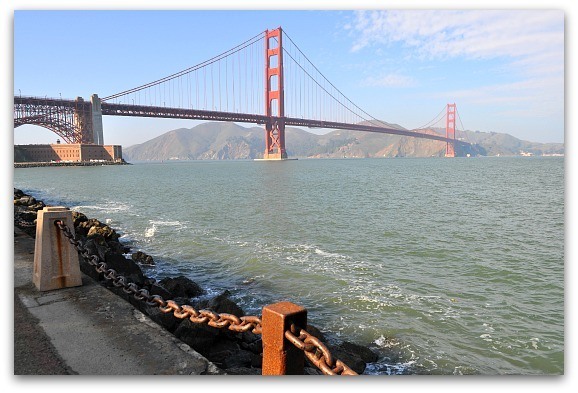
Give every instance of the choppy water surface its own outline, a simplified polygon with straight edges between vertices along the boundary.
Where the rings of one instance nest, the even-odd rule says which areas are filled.
[[[184,274],[215,293],[228,289],[247,314],[259,314],[262,305],[286,299],[307,307],[310,322],[344,340],[376,345],[385,356],[365,372],[371,374],[412,373],[458,374],[563,374],[564,366],[564,158],[517,157],[509,158],[310,160],[282,162],[231,161],[141,164],[122,166],[14,169],[14,185],[50,204],[63,204],[109,224],[123,234],[122,240],[154,256],[158,266],[145,274],[158,278]]]

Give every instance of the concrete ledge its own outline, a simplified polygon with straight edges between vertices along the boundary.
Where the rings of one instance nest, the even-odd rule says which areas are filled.
[[[38,292],[32,283],[32,272],[34,252],[34,239],[15,228],[14,247],[14,281],[15,293],[34,317],[38,318],[38,324],[48,337],[59,355],[73,372],[83,375],[217,375],[225,373],[186,344],[179,340],[132,306],[87,276],[82,274],[82,286],[43,292]],[[14,357],[18,356],[18,348],[14,347]],[[15,336],[18,328],[15,324]]]

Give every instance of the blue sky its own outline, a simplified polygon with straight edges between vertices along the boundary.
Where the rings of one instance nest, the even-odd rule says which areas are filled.
[[[319,69],[350,99],[373,116],[411,129],[425,124],[437,115],[447,103],[456,103],[464,128],[486,132],[505,132],[521,139],[539,142],[564,142],[564,10],[559,10],[413,10],[324,11],[257,10],[215,11],[194,10],[164,11],[17,10],[14,14],[14,94],[70,98],[81,96],[88,100],[93,92],[102,97],[144,84],[199,63],[238,44],[264,30],[281,26]],[[148,140],[172,129],[199,124],[192,121],[162,119],[104,117],[104,143],[128,146]],[[53,143],[58,136],[47,130],[33,126],[21,126],[14,131],[14,143]]]

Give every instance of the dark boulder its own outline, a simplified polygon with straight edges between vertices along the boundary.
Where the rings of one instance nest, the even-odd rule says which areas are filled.
[[[127,246],[118,241],[115,241],[111,240],[106,242],[111,251],[120,254],[126,254],[130,252],[130,247]]]
[[[252,353],[242,349],[237,342],[221,338],[210,348],[206,355],[207,358],[223,369],[243,367],[251,367],[253,359]]]
[[[23,221],[27,224],[32,224],[37,218],[37,212],[29,210],[17,210],[19,211],[15,211],[15,221]]]
[[[306,367],[308,366],[304,367],[304,375],[323,375],[323,373],[318,368],[314,367]]]
[[[112,240],[117,241],[120,236],[117,232],[107,225],[103,224],[97,225],[91,227],[86,234],[87,238],[89,238],[97,236],[101,236],[108,240]]]
[[[34,197],[30,196],[23,196],[17,199],[15,197],[14,201],[14,205],[23,206],[29,206],[34,205],[38,202],[37,201]]]
[[[112,240],[107,240],[104,236],[100,235],[95,235],[90,237],[86,237],[81,235],[77,232],[76,238],[80,240],[80,241],[90,254],[97,255],[103,260],[104,260],[107,253],[119,254],[120,255],[130,252],[130,248],[124,245],[118,241]]]
[[[192,322],[188,319],[184,319],[179,325],[174,332],[174,335],[182,341],[190,346],[202,355],[208,358],[208,354],[219,338],[219,330],[211,327],[205,324],[197,324]]]
[[[36,212],[40,210],[43,210],[46,206],[42,201],[38,201],[36,204],[30,205],[29,204],[28,208]]]
[[[96,219],[87,219],[85,222],[82,217],[78,216],[76,223],[76,231],[81,235],[89,238],[97,236],[102,236],[108,241],[117,241],[120,236],[114,229]]]
[[[375,363],[378,359],[378,355],[369,348],[364,346],[349,342],[346,341],[340,344],[340,346],[343,350],[348,352],[357,354],[364,362],[369,363]]]
[[[155,264],[154,260],[153,260],[152,256],[149,255],[141,251],[137,251],[131,255],[132,260],[143,265],[150,266],[154,266]]]
[[[84,247],[90,255],[94,255],[99,256],[100,259],[104,261],[105,259],[106,253],[110,251],[110,249],[106,241],[102,236],[97,236],[99,237],[94,237],[90,239],[85,239],[83,245]]]
[[[251,352],[255,354],[261,354],[263,350],[262,340],[260,339],[251,343],[243,342],[240,344],[242,348]]]
[[[224,369],[223,365],[227,360],[227,358],[231,357],[237,352],[241,350],[239,344],[233,341],[220,339],[211,347],[207,354],[207,358],[208,358],[220,367]]]
[[[72,213],[72,217],[75,228],[76,227],[82,222],[84,222],[88,221],[88,220],[87,216],[82,213],[74,211]]]
[[[205,292],[198,284],[184,276],[180,276],[175,278],[165,278],[159,281],[159,284],[163,287],[173,295],[173,297],[179,297],[190,298],[197,297],[205,293]]]
[[[262,368],[262,360],[263,362],[262,352],[260,353],[252,353],[251,351],[251,367],[260,368]]]
[[[226,374],[231,375],[262,375],[262,369],[258,368],[238,367],[234,367],[236,368],[230,368],[226,370]]]
[[[227,356],[221,364],[221,367],[225,369],[240,367],[251,367],[253,358],[253,354],[250,352],[242,350],[237,350],[239,351],[234,352],[229,356]]]
[[[113,253],[109,251],[105,255],[105,261],[109,269],[115,270],[118,274],[122,275],[132,282],[141,287],[144,285],[146,279],[143,273],[138,265],[134,261],[130,260],[119,254]]]
[[[77,224],[75,222],[76,227],[77,228],[75,228],[78,234],[85,237],[87,236],[89,230],[94,226],[103,225],[99,220],[95,219],[90,219],[84,220],[80,219]]]
[[[209,309],[218,313],[225,313],[234,315],[240,317],[245,315],[243,309],[234,302],[228,298],[230,292],[226,290],[221,294],[213,298],[199,302],[199,308],[205,309]]]
[[[158,283],[153,283],[149,285],[148,285],[147,289],[151,295],[156,295],[160,296],[164,299],[166,300],[173,299],[174,301],[174,295],[165,288],[163,286],[156,284]]]
[[[366,367],[366,363],[361,357],[358,353],[349,351],[340,346],[329,347],[331,353],[334,358],[340,360],[350,368],[354,371],[359,374],[363,373]]]

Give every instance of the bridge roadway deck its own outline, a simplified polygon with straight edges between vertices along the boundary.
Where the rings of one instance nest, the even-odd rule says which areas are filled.
[[[89,375],[214,375],[225,374],[212,363],[162,328],[132,306],[87,276],[82,274],[83,286],[39,293],[32,282],[32,275],[34,252],[34,239],[15,227],[14,232],[14,375],[74,374]]]

